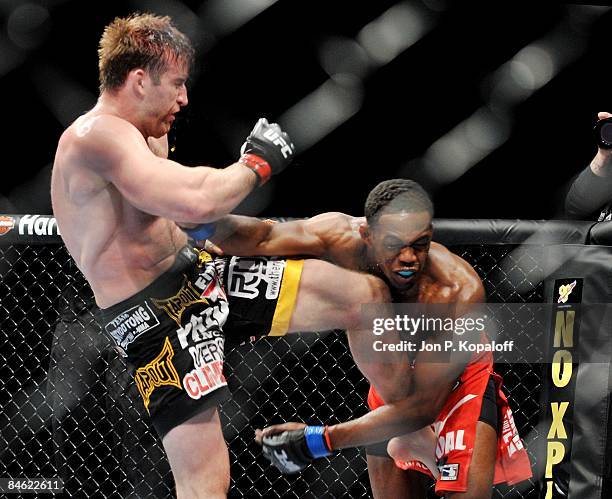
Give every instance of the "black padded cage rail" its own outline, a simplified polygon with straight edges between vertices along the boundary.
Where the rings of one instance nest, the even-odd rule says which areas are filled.
[[[33,215],[5,215],[0,217],[0,477],[61,477],[67,497],[172,497],[174,493],[172,476],[161,445],[148,420],[137,391],[125,365],[93,318],[94,303],[91,290],[67,253],[52,217]],[[331,424],[363,415],[368,386],[354,364],[341,330],[262,340],[227,351],[226,374],[234,397],[221,407],[223,430],[231,452],[231,497],[371,497],[363,449],[346,450],[319,461],[297,476],[284,477],[268,465],[253,441],[253,429],[272,423],[293,420]],[[592,223],[485,220],[435,220],[435,238],[471,263],[483,280],[490,303],[543,303],[543,250],[547,245],[584,244],[589,240]],[[534,469],[543,468],[542,455],[535,450],[546,436],[540,425],[543,350],[538,364],[498,364],[521,436],[528,436],[528,449]],[[493,498],[537,498],[542,491],[537,477],[516,487],[496,486]],[[605,227],[598,227],[598,244],[605,243]]]

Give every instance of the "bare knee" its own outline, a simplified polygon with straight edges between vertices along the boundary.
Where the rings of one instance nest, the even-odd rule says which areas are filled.
[[[197,486],[192,482],[179,482],[175,480],[176,486],[176,495],[177,499],[226,499],[229,488],[229,479],[227,487],[223,488],[219,487],[203,486]]]
[[[175,472],[175,468],[173,468],[173,473],[176,487],[177,499],[226,499],[229,490],[230,480],[229,469],[218,469],[214,471],[200,463],[195,465],[187,468],[179,472]],[[211,459],[223,459],[223,456],[218,453]],[[212,456],[209,456],[205,459],[210,460]],[[202,457],[206,458],[203,451]]]

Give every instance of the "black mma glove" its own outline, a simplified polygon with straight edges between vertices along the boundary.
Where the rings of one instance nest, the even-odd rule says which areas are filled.
[[[328,441],[326,437],[327,427],[319,426],[307,426],[303,429],[287,431],[269,436],[264,437],[262,443],[264,456],[276,467],[284,474],[292,474],[301,471],[316,458],[325,457],[331,454]]]
[[[243,145],[241,149],[242,156],[239,161],[256,173],[259,179],[259,185],[264,184],[271,176],[279,173],[289,165],[293,158],[295,153],[295,147],[286,132],[283,132],[278,124],[274,123],[270,124],[265,118],[260,118]]]

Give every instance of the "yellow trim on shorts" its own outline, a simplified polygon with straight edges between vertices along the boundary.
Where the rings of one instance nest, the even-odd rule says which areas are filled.
[[[286,260],[281,286],[274,315],[272,321],[272,325],[267,336],[282,336],[287,333],[292,315],[295,306],[304,260]]]

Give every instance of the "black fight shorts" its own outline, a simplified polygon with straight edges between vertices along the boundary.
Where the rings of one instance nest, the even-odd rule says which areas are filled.
[[[170,430],[206,409],[218,405],[230,395],[223,372],[224,340],[223,327],[230,311],[217,268],[221,265],[204,252],[200,252],[186,245],[178,254],[172,267],[139,293],[109,308],[101,310],[101,326],[117,345],[117,349],[125,356],[146,409],[150,415],[154,426],[161,438]]]
[[[224,329],[229,344],[235,345],[251,341],[263,336],[282,336],[287,333],[297,297],[304,260],[291,260],[274,257],[226,257],[217,259],[225,263],[220,271],[229,303],[229,316]]]
[[[265,335],[276,336],[284,335],[287,331],[295,303],[304,260],[285,260],[273,258],[224,257],[212,259],[208,253],[186,246],[178,254],[172,267],[139,293],[109,308],[101,310],[101,326],[116,344],[118,350],[125,356],[144,404],[160,437],[202,411],[219,404],[230,396],[223,370],[225,338],[237,344]]]

